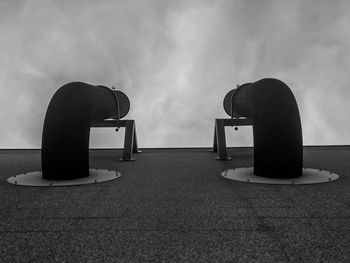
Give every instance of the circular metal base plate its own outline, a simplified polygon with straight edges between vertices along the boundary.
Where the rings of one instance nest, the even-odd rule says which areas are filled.
[[[36,171],[23,174],[16,175],[11,177],[7,179],[7,182],[11,184],[26,186],[40,186],[44,187],[51,186],[49,187],[56,186],[69,186],[89,184],[104,182],[113,180],[119,178],[121,175],[121,173],[117,171],[106,170],[100,169],[89,169],[89,176],[87,177],[70,180],[47,180],[42,178],[42,171]]]
[[[221,174],[224,178],[232,180],[250,183],[273,184],[309,184],[324,183],[333,181],[338,179],[339,175],[328,171],[322,170],[317,169],[303,168],[303,174],[301,177],[289,179],[283,179],[269,178],[253,175],[253,167],[248,167],[246,168],[238,168],[225,170]],[[283,173],[282,169],[280,173]]]

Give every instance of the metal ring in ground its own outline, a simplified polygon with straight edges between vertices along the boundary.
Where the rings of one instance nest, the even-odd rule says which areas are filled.
[[[71,186],[78,185],[91,184],[109,181],[119,178],[122,174],[120,172],[111,170],[95,169],[89,169],[89,176],[87,177],[70,180],[47,180],[42,178],[42,172],[38,171],[30,172],[13,176],[7,179],[7,182],[11,184],[25,186],[39,186],[43,187],[66,186]]]
[[[273,184],[311,184],[324,183],[334,181],[338,179],[339,175],[328,171],[317,169],[303,168],[303,175],[297,178],[285,179],[269,178],[265,177],[257,176],[253,174],[254,168],[252,167],[247,167],[245,168],[237,168],[225,170],[221,174],[224,178],[237,181],[250,183]],[[283,173],[283,170],[280,171]]]

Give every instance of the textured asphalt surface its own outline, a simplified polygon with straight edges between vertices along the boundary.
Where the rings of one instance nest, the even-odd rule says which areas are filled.
[[[66,187],[29,187],[9,185],[6,181],[7,177],[26,172],[40,170],[40,150],[0,150],[0,262],[350,262],[350,147],[306,147],[304,151],[304,167],[329,170],[340,175],[340,179],[330,183],[311,185],[273,185],[251,184],[226,180],[219,175],[227,168],[253,166],[252,148],[234,148],[229,150],[232,161],[214,161],[216,154],[204,149],[147,149],[136,155],[136,162],[118,162],[121,150],[94,150],[90,152],[90,168],[115,169],[122,173],[121,178],[108,182],[90,185]]]

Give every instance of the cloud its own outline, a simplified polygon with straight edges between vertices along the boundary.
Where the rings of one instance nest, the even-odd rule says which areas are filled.
[[[131,110],[127,118],[136,118],[140,147],[179,146],[209,146],[212,142],[214,118],[226,117],[222,107],[223,97],[235,84],[254,81],[264,77],[276,77],[288,83],[297,99],[301,113],[304,144],[349,144],[350,140],[347,135],[348,125],[345,120],[349,118],[346,101],[350,94],[348,81],[350,34],[348,30],[350,22],[347,12],[350,4],[346,1],[235,1],[135,1],[69,1],[30,0],[26,1],[1,1],[0,9],[0,47],[3,52],[0,58],[0,113],[1,127],[0,147],[40,147],[43,121],[49,100],[58,88],[68,82],[78,80],[93,84],[114,85],[126,93],[131,101]],[[91,145],[96,147],[121,146],[122,134],[117,135],[111,130],[103,131],[99,129],[92,132]],[[252,145],[251,132],[244,128],[238,136],[228,135],[229,143],[236,145]]]

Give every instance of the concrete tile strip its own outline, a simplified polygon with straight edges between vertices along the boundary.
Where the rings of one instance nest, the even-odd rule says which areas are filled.
[[[224,170],[221,174],[224,178],[237,181],[249,183],[270,184],[313,184],[331,182],[337,180],[340,176],[336,174],[325,170],[306,168],[303,168],[303,174],[301,177],[288,179],[282,179],[268,178],[254,175],[253,171],[254,171],[253,167],[244,167],[242,168],[236,168]],[[283,173],[283,170],[280,171]]]
[[[100,169],[89,169],[89,176],[87,177],[70,180],[47,180],[42,178],[42,171],[36,171],[17,175],[7,178],[7,182],[11,184],[25,186],[39,186],[44,187],[65,186],[69,186],[90,184],[99,183],[113,180],[119,178],[121,175],[121,173],[117,171]]]

